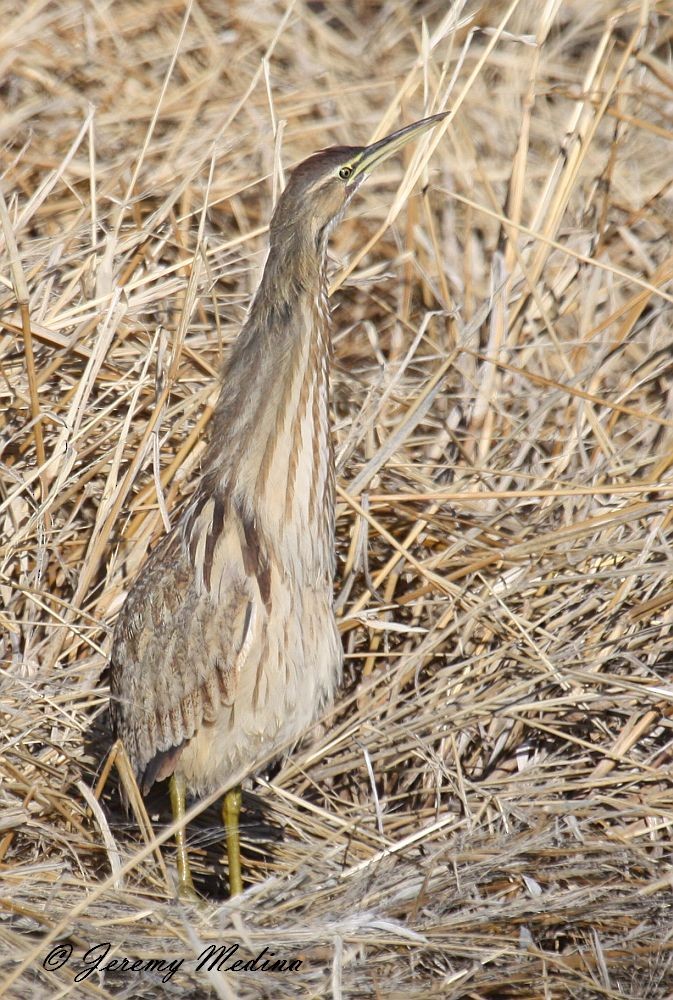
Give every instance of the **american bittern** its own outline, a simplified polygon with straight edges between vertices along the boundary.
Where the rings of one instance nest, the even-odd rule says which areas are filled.
[[[367,147],[337,146],[316,153],[295,168],[272,216],[268,259],[246,322],[233,347],[224,372],[202,476],[192,500],[176,524],[152,552],[126,600],[116,624],[111,655],[111,713],[116,734],[122,741],[144,794],[158,780],[171,777],[171,802],[176,819],[184,815],[186,788],[201,795],[229,785],[240,773],[253,771],[261,760],[298,737],[330,700],[341,675],[342,649],[333,610],[334,538],[334,467],[329,418],[329,311],[326,290],[326,244],[330,232],[368,171],[411,139],[446,117],[441,113],[414,123]],[[239,788],[224,796],[231,893],[241,891],[238,827]],[[179,889],[193,891],[183,827],[178,837]]]

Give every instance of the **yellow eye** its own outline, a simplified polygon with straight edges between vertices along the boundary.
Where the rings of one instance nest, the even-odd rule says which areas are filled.
[[[350,177],[353,171],[353,168],[349,166],[345,166],[339,169],[338,175],[341,179],[346,180]]]

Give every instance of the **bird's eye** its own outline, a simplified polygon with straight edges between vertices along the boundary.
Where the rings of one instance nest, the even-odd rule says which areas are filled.
[[[353,172],[353,168],[349,166],[345,166],[339,169],[338,175],[341,179],[346,180],[350,177]]]

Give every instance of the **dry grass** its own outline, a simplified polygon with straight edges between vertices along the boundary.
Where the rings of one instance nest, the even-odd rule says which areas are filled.
[[[667,3],[588,0],[449,5],[439,2],[196,3],[36,1],[3,5],[2,262],[0,269],[0,577],[4,746],[0,760],[3,995],[293,997],[673,997],[672,715],[673,275],[673,23]],[[371,178],[332,242],[336,363],[333,390],[340,491],[338,599],[348,660],[342,694],[328,722],[254,789],[246,810],[249,893],[229,904],[222,891],[222,845],[213,808],[189,826],[201,886],[211,901],[198,909],[173,900],[171,841],[162,854],[118,808],[115,767],[100,791],[108,745],[105,655],[114,618],[145,555],[193,490],[222,355],[239,328],[264,259],[264,228],[285,167],[324,144],[366,140],[446,105],[454,111],[446,127]],[[298,973],[197,972],[194,957],[208,941],[302,959]],[[186,958],[169,983],[147,971],[93,975],[72,985],[87,947],[108,940],[117,956]],[[44,958],[62,940],[73,945],[72,961],[59,970],[44,970]],[[156,836],[169,837],[161,797],[149,804]]]

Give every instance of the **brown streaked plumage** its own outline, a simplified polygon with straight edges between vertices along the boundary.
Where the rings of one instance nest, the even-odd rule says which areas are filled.
[[[171,777],[171,800],[176,818],[183,815],[186,788],[200,795],[231,784],[240,773],[253,771],[262,759],[298,737],[332,697],[341,672],[342,650],[333,611],[334,537],[334,465],[329,426],[329,336],[325,265],[327,237],[369,169],[409,140],[446,117],[442,114],[417,122],[368,147],[333,147],[312,155],[294,170],[271,220],[269,256],[247,320],[226,364],[201,478],[191,502],[169,534],[155,547],[127,597],[116,624],[111,653],[111,711],[115,732],[123,743],[144,794],[155,781]],[[237,831],[238,794],[229,792],[226,798],[231,892],[240,891]],[[192,890],[183,831],[178,854],[180,889]]]

